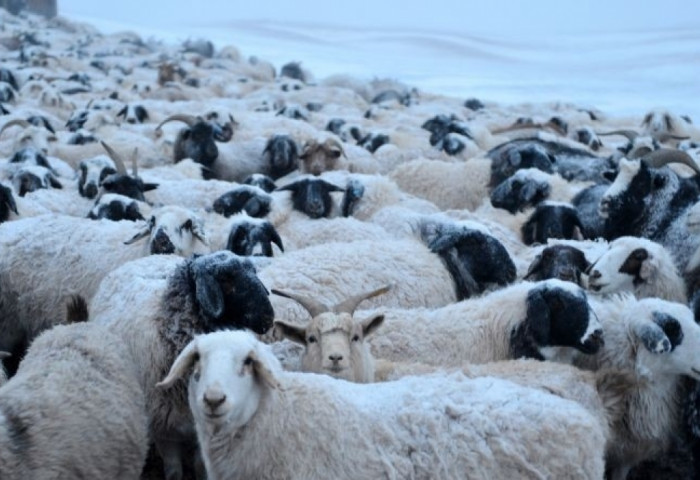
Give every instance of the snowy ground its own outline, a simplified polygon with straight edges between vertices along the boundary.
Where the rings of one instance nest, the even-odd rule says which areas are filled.
[[[700,121],[700,29],[691,21],[700,17],[700,1],[684,0],[634,2],[625,0],[575,2],[496,0],[483,6],[447,0],[402,4],[362,0],[341,6],[321,0],[282,1],[274,0],[242,5],[224,0],[201,2],[193,10],[191,2],[167,0],[144,1],[126,0],[110,4],[88,0],[63,0],[58,3],[61,15],[90,22],[106,33],[127,29],[173,42],[198,37],[210,38],[218,46],[234,44],[246,55],[255,55],[270,60],[277,66],[293,60],[300,61],[319,78],[342,72],[364,77],[392,77],[433,93],[508,103],[563,101],[599,108],[611,114],[641,114],[654,107],[665,107]]]

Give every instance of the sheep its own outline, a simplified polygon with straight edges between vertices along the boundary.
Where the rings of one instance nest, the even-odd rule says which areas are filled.
[[[153,253],[175,253],[185,257],[195,252],[205,253],[210,250],[195,236],[197,222],[188,211],[181,217],[169,206],[155,212],[144,227],[128,222],[97,221],[70,216],[42,215],[0,224],[0,332],[0,349],[13,354],[5,363],[9,374],[13,373],[28,343],[40,332],[63,321],[60,307],[68,296],[77,293],[88,299],[95,293],[102,278],[112,270],[125,262]],[[150,236],[150,240],[143,245],[137,240]]]
[[[212,206],[213,211],[228,218],[230,216],[244,211],[252,217],[265,217],[270,213],[273,197],[258,187],[245,185],[242,185],[232,190],[227,192],[215,199]]]
[[[148,424],[144,394],[138,382],[135,366],[126,345],[117,336],[98,324],[59,325],[36,338],[24,358],[16,375],[0,388],[0,476],[7,479],[36,478],[111,478],[124,480],[138,478],[145,462],[148,448]]]
[[[78,182],[78,187],[80,195],[87,198],[92,199],[96,197],[100,186],[102,182],[107,176],[117,173],[117,167],[112,159],[105,155],[101,155],[94,157],[85,159],[79,163],[80,175]]]
[[[61,189],[64,187],[52,171],[44,167],[32,165],[27,165],[20,167],[11,174],[10,179],[14,189],[20,197],[24,197],[28,193],[36,191],[40,189],[45,189],[52,188]]]
[[[502,182],[491,191],[490,198],[491,204],[497,208],[504,209],[513,214],[519,211],[523,211],[528,207],[535,206],[545,200],[549,200],[565,202],[571,202],[576,195],[592,184],[588,182],[571,182],[564,180],[559,174],[549,174],[536,168],[520,169],[506,180]]]
[[[332,304],[357,293],[355,285],[372,284],[384,285],[395,284],[395,288],[384,298],[384,304],[403,308],[444,306],[456,300],[454,284],[449,272],[442,265],[440,258],[417,241],[407,240],[359,241],[349,243],[327,243],[285,253],[260,270],[259,276],[267,287],[308,296],[312,294],[321,302]],[[302,309],[288,301],[272,298],[277,318],[298,324],[303,322],[304,314]],[[358,267],[358,259],[362,259],[362,266]]]
[[[12,188],[0,184],[0,223],[4,222],[10,219],[12,212],[15,215],[19,215],[16,203],[14,198]]]
[[[662,168],[669,163],[682,163],[693,168],[698,173],[700,169],[688,154],[677,150],[664,149],[651,153],[638,160],[620,160],[620,174],[600,198],[599,211],[605,222],[605,238],[610,240],[622,236],[636,236],[648,238],[657,242],[669,249],[680,271],[684,271],[692,254],[697,248],[697,239],[688,234],[687,219],[690,209],[700,198],[700,189],[696,182],[696,177],[681,177],[668,168]]]
[[[16,134],[11,146],[11,151],[16,152],[27,147],[32,147],[46,155],[51,150],[53,150],[52,146],[57,140],[56,135],[42,127],[36,127],[25,120],[20,118],[16,118],[7,121],[0,130],[0,135],[14,126],[18,126],[23,128],[20,134]]]
[[[655,109],[650,111],[645,115],[641,125],[645,134],[649,135],[662,142],[666,141],[669,138],[676,138],[680,139],[687,138],[698,140],[700,139],[700,131],[695,127],[685,118],[664,109]]]
[[[550,245],[543,249],[531,263],[523,280],[538,281],[554,278],[574,283],[585,288],[585,279],[581,276],[590,269],[591,263],[587,260],[583,251],[571,245]]]
[[[126,104],[117,114],[116,117],[123,117],[125,122],[130,124],[143,123],[150,118],[147,110],[141,105],[130,105]]]
[[[380,309],[385,317],[383,328],[369,339],[372,353],[377,357],[393,361],[410,361],[448,367],[472,363],[483,363],[522,357],[540,359],[552,358],[562,352],[580,351],[586,354],[596,353],[603,344],[603,330],[588,303],[586,293],[578,286],[555,279],[536,282],[522,282],[482,296],[434,309]],[[361,315],[368,316],[376,313],[364,311]]]
[[[269,166],[269,176],[274,180],[284,176],[290,173],[298,168],[299,154],[297,144],[292,138],[287,135],[274,135],[268,140],[263,153],[264,160]]]
[[[687,303],[685,284],[670,254],[664,247],[657,243],[647,239],[636,237],[619,237],[610,243],[607,251],[591,265],[588,274],[587,286],[591,291],[601,295],[626,291],[632,292],[638,298],[656,297],[671,301],[682,303]]]
[[[231,218],[228,237],[225,248],[230,251],[241,256],[261,255],[269,257],[273,256],[273,244],[277,246],[280,252],[284,252],[284,248],[282,240],[273,225],[267,220],[250,217],[245,213],[240,213]]]
[[[141,220],[146,221],[141,212],[141,207],[137,201],[125,196],[116,194],[103,194],[88,213],[87,218],[94,220],[102,219],[106,219],[114,221],[125,220],[134,221]]]
[[[692,312],[686,306],[655,298],[637,300],[628,293],[605,301],[591,300],[591,304],[602,322],[606,337],[606,345],[595,355],[576,358],[575,365],[590,369],[613,368],[632,373],[639,377],[638,386],[625,396],[626,409],[621,419],[612,425],[613,434],[606,460],[611,480],[625,480],[630,469],[643,460],[651,459],[667,451],[674,434],[680,429],[680,405],[679,398],[682,375],[700,380],[700,364],[696,354],[700,346],[700,327],[694,321]]]
[[[271,326],[274,314],[265,288],[258,278],[251,262],[230,252],[223,251],[185,260],[172,256],[154,256],[127,263],[104,278],[90,304],[90,321],[104,326],[127,345],[138,369],[137,377],[146,397],[150,435],[163,459],[166,479],[182,479],[182,465],[181,450],[184,444],[194,441],[194,431],[183,388],[166,392],[154,388],[155,383],[164,377],[173,361],[188,342],[197,334],[225,328],[246,328],[263,335]],[[125,313],[123,301],[127,298],[130,310]]]
[[[604,431],[593,415],[578,404],[549,394],[491,378],[469,380],[459,374],[410,377],[393,382],[371,385],[354,384],[312,374],[284,372],[267,347],[247,332],[218,332],[196,337],[182,352],[158,386],[163,389],[182,384],[178,380],[189,375],[188,400],[193,415],[208,474],[211,479],[234,478],[354,478],[463,477],[506,478],[525,475],[529,478],[553,477],[601,478],[604,472],[603,458]],[[260,449],[283,419],[286,431],[293,432],[298,441],[287,441],[275,448],[275,455],[259,455]],[[499,431],[498,443],[492,443],[491,422],[510,425],[523,420],[523,426]],[[321,466],[312,453],[320,449],[327,453]],[[568,449],[573,434],[577,449]],[[477,447],[480,455],[467,454]],[[490,420],[488,426],[483,423],[484,416]],[[193,366],[198,375],[190,375]]]
[[[328,138],[323,142],[314,139],[310,140],[305,143],[299,156],[299,168],[302,173],[306,173],[317,176],[326,171],[339,169],[340,165],[340,157],[345,155],[342,145],[333,138]]]

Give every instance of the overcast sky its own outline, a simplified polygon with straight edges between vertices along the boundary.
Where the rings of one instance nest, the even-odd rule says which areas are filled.
[[[631,30],[677,26],[696,26],[700,18],[700,1],[696,0],[425,0],[418,1],[358,0],[339,2],[328,0],[266,0],[239,2],[228,0],[209,0],[194,2],[187,0],[120,0],[112,2],[89,0],[58,0],[60,13],[100,18],[159,28],[171,28],[180,25],[213,24],[239,20],[266,20],[322,23],[355,26],[376,26],[442,29],[460,33],[499,32],[509,35],[515,33],[545,36],[549,33]]]

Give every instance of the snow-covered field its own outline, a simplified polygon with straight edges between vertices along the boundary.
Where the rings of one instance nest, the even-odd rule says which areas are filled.
[[[110,4],[85,0],[59,1],[61,13],[72,18],[86,20],[106,32],[129,29],[171,41],[205,37],[219,45],[234,44],[246,55],[257,55],[279,66],[291,60],[299,61],[319,78],[337,73],[394,78],[432,93],[507,103],[565,101],[599,108],[611,114],[638,114],[655,107],[665,107],[700,121],[700,42],[700,30],[692,20],[700,17],[700,3],[689,0],[638,2],[626,0],[576,2],[501,0],[479,4],[444,0],[397,5],[388,1],[359,1],[341,8],[319,0],[292,2],[277,0],[241,5],[222,0],[205,1],[194,9],[188,1],[121,1]]]

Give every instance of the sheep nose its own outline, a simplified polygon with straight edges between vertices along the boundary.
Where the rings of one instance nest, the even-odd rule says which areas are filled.
[[[343,356],[339,354],[330,354],[328,358],[334,363],[338,363],[343,360]]]
[[[127,121],[127,123],[131,124],[135,124],[136,123],[136,119],[134,118],[128,118]]]
[[[216,410],[220,406],[226,401],[226,396],[223,392],[217,391],[212,392],[206,392],[203,397],[203,400],[209,409]]]

